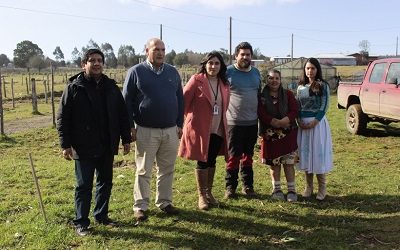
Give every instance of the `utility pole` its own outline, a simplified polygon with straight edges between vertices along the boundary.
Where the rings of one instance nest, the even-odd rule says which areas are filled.
[[[294,72],[293,57],[293,44],[294,40],[293,42],[294,38],[293,34],[292,32],[291,39],[291,80],[293,83],[294,79]]]
[[[162,24],[160,24],[160,40],[162,40]]]
[[[229,64],[232,64],[232,18],[230,15],[229,21],[230,19],[229,26]]]
[[[293,61],[293,32],[291,35],[291,61]]]
[[[398,37],[397,35],[396,42],[396,56],[398,56]]]

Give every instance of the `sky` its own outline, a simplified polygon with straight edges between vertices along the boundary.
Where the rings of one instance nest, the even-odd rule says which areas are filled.
[[[14,50],[19,42],[28,40],[38,45],[43,50],[44,55],[54,59],[53,52],[58,45],[63,52],[66,60],[70,60],[74,47],[80,49],[88,44],[90,38],[100,45],[107,42],[113,46],[116,55],[120,45],[132,45],[135,49],[136,54],[144,54],[144,45],[149,38],[162,36],[167,53],[174,49],[177,53],[189,50],[202,53],[222,49],[230,50],[230,28],[231,26],[232,50],[241,41],[248,41],[265,56],[272,57],[290,55],[293,47],[293,57],[309,57],[324,53],[341,53],[347,55],[361,51],[360,42],[366,40],[370,43],[369,55],[395,55],[400,28],[399,16],[400,1],[396,0],[0,0],[0,54],[5,54],[12,60]]]

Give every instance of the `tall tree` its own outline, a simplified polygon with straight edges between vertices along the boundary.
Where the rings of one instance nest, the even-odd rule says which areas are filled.
[[[359,45],[361,57],[361,64],[366,65],[368,64],[369,60],[369,56],[370,42],[367,40],[363,40],[359,42]]]
[[[78,67],[80,67],[81,63],[81,54],[77,48],[78,47],[74,47],[74,49],[71,54],[72,58],[72,62]]]
[[[56,64],[59,66],[65,66],[64,54],[61,49],[60,46],[57,46],[54,51],[53,54],[55,57],[56,61],[55,65]]]
[[[262,58],[262,54],[259,48],[255,48],[253,51],[253,54],[252,59],[260,59],[261,56]]]
[[[108,43],[105,43],[101,45],[101,49],[104,54],[105,58],[105,62],[104,62],[107,67],[115,68],[117,65],[117,59],[114,52],[112,45]]]
[[[61,61],[59,60],[64,60],[64,54],[61,49],[60,46],[57,46],[54,51],[53,54],[54,55],[57,62]]]
[[[88,44],[84,47],[82,47],[81,51],[82,55],[84,55],[88,49],[97,49],[101,50],[100,46],[92,39],[91,38],[88,42]]]
[[[9,57],[8,59],[7,55],[3,54],[0,54],[0,67],[6,67],[10,62]]]
[[[219,48],[221,49],[218,51],[220,53],[224,60],[226,64],[228,64],[230,60],[230,56],[227,49],[223,48]]]
[[[172,48],[171,52],[170,52],[165,55],[165,59],[166,63],[173,65],[174,65],[174,61],[173,63],[175,56],[176,58],[176,53]]]
[[[28,63],[28,67],[33,68],[37,68],[40,73],[40,70],[46,67],[46,62],[43,56],[39,55],[36,55],[30,58]]]
[[[135,55],[135,51],[133,47],[130,45],[121,45],[119,49],[118,50],[118,65],[125,66],[123,67],[128,67],[134,65],[136,62],[137,64],[137,59]]]
[[[188,57],[185,52],[181,53],[178,53],[174,59],[173,61],[175,66],[181,66],[185,64],[188,64]]]
[[[14,63],[16,66],[23,67],[28,67],[29,59],[35,56],[43,56],[43,52],[39,47],[37,44],[35,44],[28,40],[21,41],[23,42],[18,43],[16,48],[14,51]]]

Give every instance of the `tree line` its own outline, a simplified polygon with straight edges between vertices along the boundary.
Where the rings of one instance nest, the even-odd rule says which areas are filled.
[[[71,60],[66,62],[64,54],[60,46],[57,46],[53,52],[54,59],[44,56],[43,51],[39,46],[31,41],[27,40],[19,42],[14,50],[14,57],[12,61],[4,54],[0,54],[0,67],[6,66],[10,63],[13,63],[15,67],[28,68],[35,68],[40,70],[47,67],[51,64],[56,67],[80,67],[81,59],[85,52],[90,48],[95,48],[99,49],[104,53],[105,59],[105,66],[109,68],[126,67],[124,68],[130,67],[145,60],[145,55],[136,52],[132,45],[121,45],[116,53],[115,52],[113,46],[107,42],[100,44],[100,45],[91,39],[90,39],[87,45],[79,49],[76,46],[71,53]],[[166,54],[165,62],[175,66],[190,65],[198,65],[206,53],[199,53],[187,49],[183,52],[177,53],[173,50]],[[270,59],[261,54],[260,50],[257,47],[254,51],[253,59]],[[217,51],[220,52],[224,59],[228,62],[230,57],[227,49],[221,48]]]

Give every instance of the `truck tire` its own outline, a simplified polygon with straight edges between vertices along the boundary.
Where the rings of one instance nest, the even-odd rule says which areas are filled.
[[[346,127],[348,131],[352,134],[357,134],[359,135],[364,133],[366,129],[368,120],[368,118],[363,112],[360,104],[354,104],[350,106],[349,106],[346,113]]]

